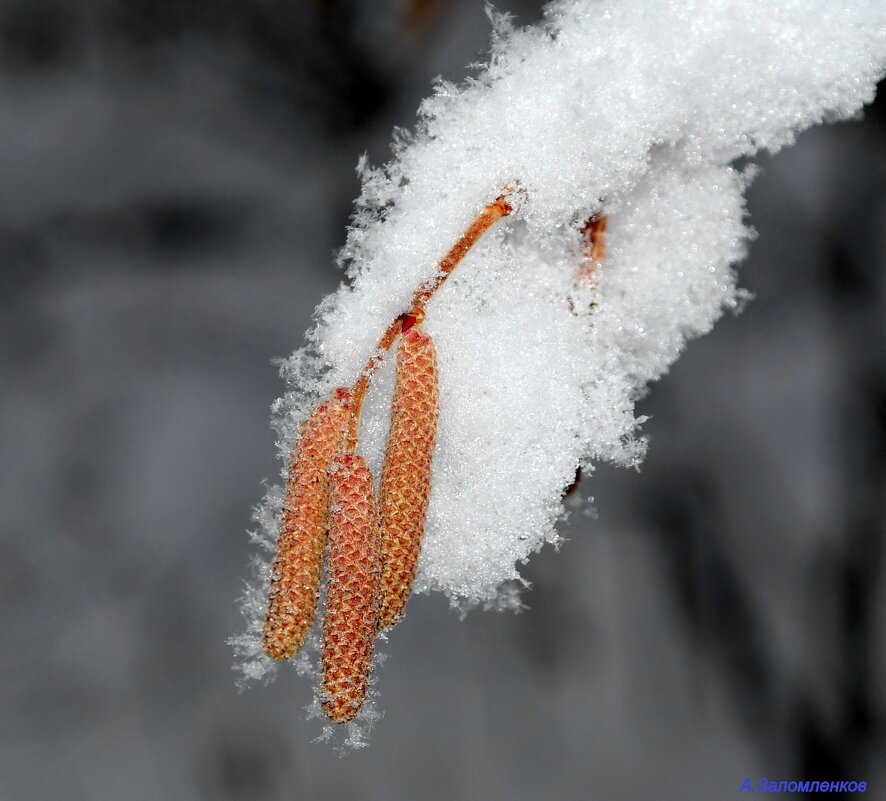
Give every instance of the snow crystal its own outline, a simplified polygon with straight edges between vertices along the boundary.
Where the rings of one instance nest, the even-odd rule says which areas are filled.
[[[413,290],[435,275],[439,260],[482,207],[507,187],[521,189],[520,207],[481,239],[427,306],[426,328],[435,340],[439,357],[441,410],[432,491],[416,589],[444,591],[455,604],[494,603],[502,587],[515,604],[520,563],[546,543],[556,542],[555,523],[563,511],[562,494],[578,468],[602,460],[635,465],[645,448],[633,409],[646,384],[666,371],[690,338],[707,332],[721,314],[740,300],[733,268],[744,255],[751,233],[745,222],[744,193],[753,171],[732,165],[762,149],[776,151],[812,124],[851,117],[871,98],[886,65],[886,2],[862,0],[560,0],[549,5],[543,25],[522,30],[497,17],[491,58],[484,70],[462,87],[441,81],[422,106],[415,134],[396,138],[393,161],[378,170],[361,163],[363,189],[341,258],[350,280],[321,304],[306,344],[283,368],[290,390],[275,408],[284,461],[310,406],[336,386],[351,386],[390,321],[409,307]],[[363,413],[360,448],[378,476],[387,428],[393,373],[390,358],[376,375]],[[590,287],[575,291],[583,222],[600,210],[609,216],[607,257]],[[278,491],[258,515],[266,541],[274,536]],[[262,657],[243,639],[249,676],[262,673]],[[260,625],[259,602],[249,595],[254,644]]]

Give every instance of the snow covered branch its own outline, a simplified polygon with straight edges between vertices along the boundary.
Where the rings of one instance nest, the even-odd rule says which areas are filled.
[[[343,446],[381,477],[389,435],[396,365],[383,355],[416,320],[436,345],[439,398],[425,523],[413,591],[440,590],[458,604],[514,602],[520,564],[546,543],[556,543],[563,493],[580,466],[589,472],[598,460],[635,465],[645,450],[633,404],[651,381],[664,374],[690,338],[705,333],[740,297],[734,271],[752,235],[745,222],[744,194],[754,169],[734,165],[763,149],[775,152],[812,124],[853,117],[871,98],[886,65],[886,7],[882,2],[794,0],[773,4],[755,0],[560,0],[549,4],[543,25],[522,29],[495,15],[492,51],[487,67],[462,87],[441,81],[421,107],[416,133],[398,138],[391,163],[375,169],[360,161],[363,188],[341,257],[349,280],[318,307],[315,326],[283,370],[290,389],[274,408],[282,455],[288,465],[299,432],[319,403],[347,387],[351,425]],[[260,678],[274,667],[261,644],[272,570],[264,559],[245,603],[250,630],[234,640],[245,678]],[[257,511],[257,541],[272,554],[280,527],[284,492],[274,488]],[[317,637],[309,639],[296,664],[309,671]]]

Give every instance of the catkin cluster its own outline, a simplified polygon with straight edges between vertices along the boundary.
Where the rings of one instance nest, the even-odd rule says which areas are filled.
[[[368,689],[374,639],[378,629],[391,627],[401,616],[414,579],[430,491],[432,458],[438,412],[437,365],[433,342],[409,314],[398,323],[401,332],[397,355],[397,379],[392,408],[392,421],[382,476],[379,515],[371,474],[365,460],[352,452],[356,443],[348,433],[355,430],[366,379],[364,375],[354,391],[341,389],[315,409],[303,426],[291,462],[263,633],[264,650],[274,659],[289,659],[299,649],[312,625],[318,603],[324,550],[326,554],[326,596],[323,622],[321,704],[328,717],[335,722],[350,722],[360,710]]]
[[[314,621],[320,590],[323,556],[326,552],[326,596],[322,635],[321,704],[330,720],[340,723],[352,721],[364,703],[369,683],[375,634],[396,624],[401,618],[415,578],[430,493],[439,408],[437,355],[432,338],[421,328],[425,304],[484,231],[512,209],[503,196],[486,206],[441,262],[437,279],[416,291],[411,312],[398,317],[381,338],[378,349],[352,389],[340,389],[315,409],[303,426],[292,456],[263,632],[263,645],[269,657],[286,660],[297,653]],[[360,410],[373,370],[398,337],[396,376],[390,425],[377,504],[372,476],[364,458],[355,454]],[[578,282],[588,281],[602,262],[605,249],[606,217],[592,217],[581,231],[585,238],[585,258],[577,277]]]

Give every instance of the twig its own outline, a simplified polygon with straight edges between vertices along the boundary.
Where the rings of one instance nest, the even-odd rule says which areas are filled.
[[[502,194],[494,201],[486,205],[439,263],[437,275],[414,293],[410,311],[395,318],[379,340],[373,355],[366,364],[353,388],[346,438],[346,449],[350,452],[356,448],[360,414],[363,402],[373,374],[399,334],[424,318],[425,308],[427,304],[449,275],[484,233],[501,218],[511,213],[513,208],[507,199],[507,195]]]

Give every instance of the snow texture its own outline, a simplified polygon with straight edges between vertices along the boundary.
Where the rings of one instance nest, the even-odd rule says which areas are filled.
[[[752,235],[745,221],[744,192],[753,174],[745,159],[762,149],[776,151],[813,124],[852,117],[870,100],[886,65],[886,2],[789,0],[562,0],[549,5],[543,24],[522,30],[495,14],[490,62],[462,87],[441,80],[420,109],[416,133],[396,132],[393,161],[377,170],[360,161],[363,188],[341,257],[349,279],[320,305],[306,343],[282,368],[290,390],[274,407],[281,456],[286,462],[303,417],[332,388],[352,385],[389,322],[408,308],[413,291],[435,275],[439,261],[477,213],[506,187],[521,188],[519,207],[480,240],[428,305],[426,324],[440,355],[441,409],[432,491],[416,591],[442,590],[456,605],[518,601],[519,565],[546,543],[557,543],[555,524],[563,509],[562,494],[580,464],[588,470],[597,460],[636,465],[645,450],[633,406],[649,382],[664,374],[690,338],[708,332],[721,313],[742,301],[734,271]],[[260,624],[281,495],[274,487],[258,510],[256,539],[264,546],[256,586],[246,593],[249,632],[237,639],[245,678],[260,678],[272,668],[260,650]],[[362,419],[360,450],[379,475],[393,384],[393,357],[376,373]],[[592,285],[576,290],[574,277],[581,262],[581,225],[600,210],[609,215],[608,254]]]

